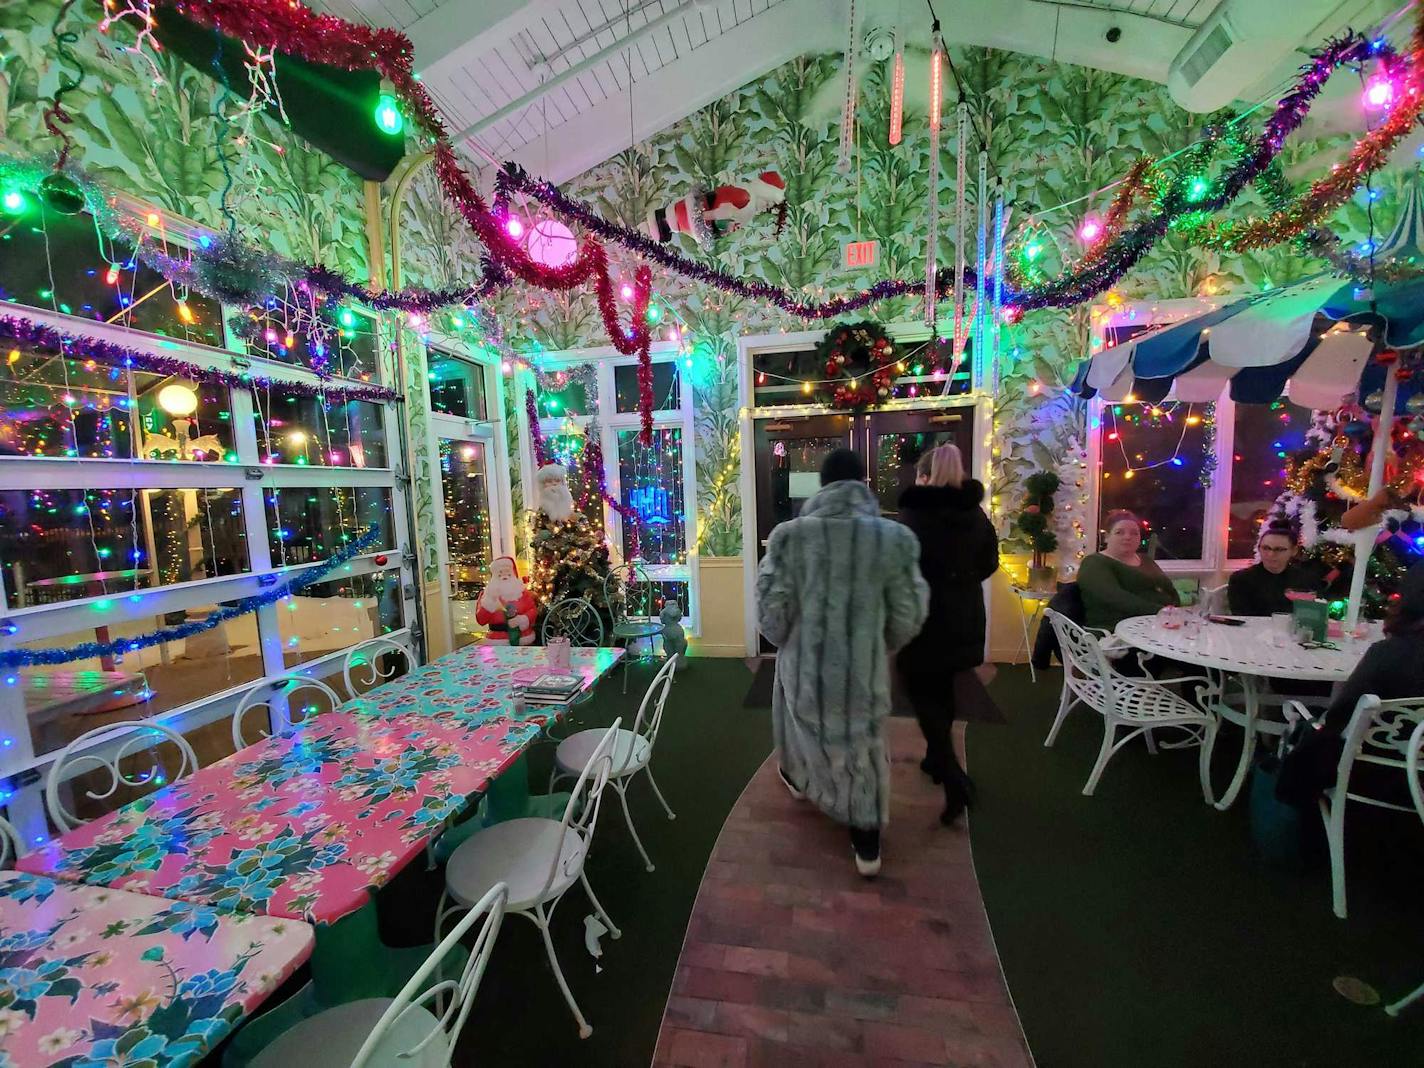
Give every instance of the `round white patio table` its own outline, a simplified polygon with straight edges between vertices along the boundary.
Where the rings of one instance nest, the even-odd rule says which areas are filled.
[[[1117,638],[1142,651],[1206,669],[1214,681],[1209,711],[1243,728],[1243,747],[1233,778],[1223,795],[1212,803],[1223,811],[1235,801],[1247,777],[1259,734],[1281,735],[1286,727],[1283,721],[1260,718],[1267,678],[1307,681],[1339,682],[1346,679],[1374,639],[1330,638],[1333,648],[1304,648],[1293,638],[1285,636],[1271,617],[1244,617],[1239,627],[1203,620],[1196,629],[1189,624],[1175,629],[1166,627],[1159,616],[1139,616],[1121,621],[1115,631]],[[1241,689],[1241,708],[1229,702],[1223,676],[1229,674],[1239,678]]]

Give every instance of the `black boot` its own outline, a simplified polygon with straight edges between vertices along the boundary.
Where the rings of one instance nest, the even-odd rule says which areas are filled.
[[[968,775],[959,765],[957,760],[953,760],[948,770],[949,774],[944,783],[946,805],[940,817],[941,823],[946,826],[952,825],[966,809],[974,807],[976,792],[973,782]]]
[[[921,771],[931,778],[935,785],[941,785],[943,781],[943,777],[941,773],[937,768],[931,756],[927,755],[919,764]]]

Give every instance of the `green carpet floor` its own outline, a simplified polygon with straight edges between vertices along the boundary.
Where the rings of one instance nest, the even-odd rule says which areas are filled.
[[[740,707],[752,675],[741,660],[705,659],[679,673],[670,696],[653,763],[654,775],[678,819],[669,822],[642,777],[630,790],[629,801],[640,835],[658,869],[648,874],[628,833],[615,792],[607,792],[587,870],[592,886],[624,934],[620,940],[603,939],[603,958],[596,963],[585,949],[583,920],[592,911],[580,887],[569,891],[555,915],[553,937],[565,975],[595,1033],[582,1041],[555,983],[537,929],[526,919],[508,916],[455,1056],[454,1065],[546,1066],[569,1065],[638,1068],[650,1064],[688,920],[710,854],[726,818],[749,779],[771,751],[770,710]],[[393,945],[429,941],[442,876],[414,865],[380,897],[382,934]],[[606,725],[618,714],[630,724],[654,668],[636,666],[625,698],[617,675],[601,683],[594,700],[578,712],[580,726]],[[537,794],[546,788],[554,747],[541,744],[531,756],[531,786]]]
[[[990,690],[1009,716],[1007,726],[968,726],[968,763],[981,795],[970,825],[977,874],[1010,990],[1039,1068],[1220,1066],[1353,1068],[1424,1065],[1424,1004],[1400,1020],[1345,1000],[1331,986],[1337,976],[1358,976],[1391,1001],[1424,981],[1424,832],[1415,816],[1350,812],[1347,828],[1350,919],[1340,922],[1331,913],[1328,864],[1322,852],[1304,875],[1271,870],[1252,854],[1245,797],[1226,814],[1205,806],[1198,790],[1194,750],[1148,755],[1140,741],[1115,755],[1092,799],[1080,795],[1101,740],[1101,720],[1081,708],[1070,715],[1053,750],[1042,745],[1056,707],[1060,673],[1048,672],[1031,686],[1026,668],[1005,668]],[[1218,750],[1217,788],[1225,784],[1240,735],[1229,728]]]

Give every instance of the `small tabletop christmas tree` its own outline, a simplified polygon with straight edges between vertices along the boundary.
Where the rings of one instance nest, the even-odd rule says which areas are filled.
[[[535,478],[539,506],[533,517],[531,542],[534,564],[530,579],[531,592],[545,609],[568,597],[583,597],[601,611],[606,611],[604,583],[610,572],[609,552],[603,530],[592,523],[576,508],[568,485],[566,468],[557,464],[547,464],[539,469]]]

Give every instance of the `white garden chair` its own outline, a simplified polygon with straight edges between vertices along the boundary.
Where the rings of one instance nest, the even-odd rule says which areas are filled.
[[[0,817],[0,870],[8,870],[14,866],[14,862],[24,856],[25,851],[20,833],[7,819]]]
[[[252,1068],[395,1068],[445,1068],[451,1064],[456,1041],[468,1017],[504,916],[508,889],[501,883],[490,888],[442,941],[395,998],[364,999],[340,1005],[305,1019],[286,1031],[249,1062]],[[483,921],[459,979],[443,978],[440,969],[446,958],[483,917]]]
[[[244,735],[243,725],[248,713],[257,708],[266,708],[268,727],[279,731],[302,723],[322,710],[317,704],[309,703],[319,696],[325,698],[328,703],[327,710],[332,710],[342,704],[342,699],[330,686],[318,679],[297,673],[289,673],[260,680],[243,696],[233,714],[231,722],[232,741],[236,752],[251,744]],[[273,730],[258,727],[257,732],[260,738],[269,737]],[[297,695],[305,691],[311,694],[306,703],[296,700]]]
[[[1104,717],[1104,735],[1098,756],[1082,793],[1091,797],[1112,755],[1140,734],[1152,749],[1152,730],[1175,727],[1191,733],[1194,744],[1200,744],[1199,773],[1204,799],[1210,804],[1209,760],[1217,726],[1215,718],[1154,679],[1127,677],[1112,668],[1098,638],[1062,614],[1051,610],[1045,613],[1056,633],[1064,666],[1064,682],[1059,707],[1044,746],[1052,746],[1069,711],[1081,702]],[[1173,684],[1195,681],[1209,684],[1210,679],[1174,678]],[[1118,730],[1127,730],[1119,739]]]
[[[437,913],[435,930],[437,939],[448,915],[473,907],[496,882],[508,884],[508,911],[531,921],[539,929],[559,987],[577,1023],[581,1039],[593,1034],[562,973],[550,932],[551,915],[574,882],[580,882],[600,919],[614,939],[622,936],[593,892],[583,869],[596,827],[603,792],[612,769],[614,744],[622,721],[616,719],[591,754],[565,807],[562,821],[531,817],[503,821],[474,834],[457,848],[446,865],[446,882]]]
[[[1344,733],[1342,753],[1337,768],[1335,784],[1324,792],[1320,800],[1320,808],[1326,831],[1332,870],[1332,902],[1335,915],[1342,919],[1347,918],[1346,875],[1344,851],[1346,809],[1350,801],[1400,812],[1412,812],[1412,807],[1381,799],[1376,793],[1366,793],[1359,783],[1351,790],[1351,778],[1355,767],[1362,764],[1408,772],[1408,754],[1413,732],[1424,719],[1424,696],[1384,701],[1369,693],[1360,698]],[[1290,702],[1291,711],[1309,720],[1311,716],[1299,702]],[[1417,784],[1411,781],[1411,787],[1417,790]]]
[[[343,662],[343,677],[346,690],[350,697],[355,698],[378,687],[400,675],[409,673],[417,667],[415,657],[407,646],[391,638],[377,637],[366,641],[350,649]],[[383,657],[393,657],[387,668],[382,669],[381,662]],[[355,685],[357,681],[363,682],[365,689],[358,692]]]
[[[1229,613],[1228,588],[1227,584],[1222,584],[1215,586],[1201,588],[1198,602],[1202,615],[1224,615]]]
[[[547,645],[551,638],[563,637],[568,639],[573,647],[601,647],[604,639],[603,621],[597,609],[586,598],[566,597],[551,606],[545,614],[540,631],[542,641]]]
[[[97,788],[84,788],[84,795],[91,800],[106,801],[114,797],[121,787],[136,789],[147,787],[160,788],[197,770],[199,762],[189,742],[173,728],[148,720],[131,720],[103,725],[79,735],[62,750],[50,768],[45,789],[46,806],[51,820],[61,834],[87,822],[66,807],[61,795],[68,782],[77,775],[106,772],[109,778]],[[178,768],[169,774],[155,751],[163,743],[172,743],[178,754]],[[145,750],[150,752],[152,763],[140,770],[120,766],[134,763]]]
[[[1424,722],[1420,722],[1414,729],[1406,746],[1406,771],[1411,796],[1420,819],[1424,822],[1424,780],[1420,780],[1424,770],[1421,766],[1421,758],[1424,754]],[[1408,995],[1386,1006],[1385,1011],[1389,1016],[1397,1016],[1406,1008],[1424,996],[1424,983]]]
[[[635,828],[626,797],[628,786],[637,774],[644,773],[670,821],[677,818],[664,798],[651,773],[650,764],[666,702],[675,674],[677,657],[670,657],[658,671],[644,695],[631,730],[619,730],[614,747],[610,783],[617,793],[631,834],[649,873],[655,868]],[[560,743],[555,753],[555,766],[551,774],[549,793],[558,779],[573,777],[587,764],[591,753],[597,748],[606,732],[603,728],[593,728],[573,734]]]

